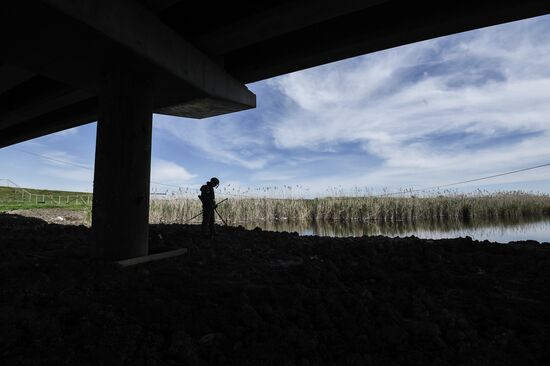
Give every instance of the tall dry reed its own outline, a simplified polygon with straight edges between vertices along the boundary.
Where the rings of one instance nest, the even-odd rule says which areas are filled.
[[[451,220],[466,221],[480,219],[516,219],[524,217],[541,217],[550,213],[550,195],[532,194],[519,191],[508,191],[495,193],[479,192],[471,194],[453,194],[419,197],[364,196],[358,197],[335,196],[309,199],[301,198],[257,198],[233,197],[219,206],[218,211],[228,222],[237,223],[251,221],[276,221],[285,220],[290,221],[331,222],[376,221],[391,222],[440,221]],[[183,223],[201,221],[200,215],[194,220],[189,220],[201,212],[200,201],[196,198],[183,198],[173,197],[169,199],[155,199],[151,200],[150,221],[154,223]]]

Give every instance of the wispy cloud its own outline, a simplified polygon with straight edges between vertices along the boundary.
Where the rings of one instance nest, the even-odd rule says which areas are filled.
[[[47,181],[59,182],[59,186],[63,186],[67,184],[76,184],[80,190],[91,190],[93,183],[93,167],[81,161],[79,157],[73,154],[60,150],[53,150],[49,149],[41,151],[39,155],[42,163],[37,171],[37,176],[41,177]]]
[[[174,162],[156,158],[152,160],[151,180],[159,183],[178,184],[186,183],[196,177],[196,175],[189,172],[183,167]]]
[[[251,134],[246,129],[245,124],[234,116],[229,116],[224,119],[219,117],[200,121],[166,116],[156,115],[155,120],[155,130],[168,135],[177,141],[185,143],[188,147],[198,150],[205,158],[227,164],[240,166],[250,169],[263,168],[270,159],[270,153],[265,148],[265,136]],[[262,150],[263,154],[257,154],[258,150]]]
[[[289,106],[271,125],[274,141],[279,148],[288,150],[307,149],[314,151],[327,151],[327,146],[337,147],[347,143],[359,143],[366,154],[382,159],[383,164],[359,178],[365,182],[392,186],[400,182],[428,184],[436,180],[440,182],[543,162],[550,156],[550,93],[550,67],[550,42],[540,36],[541,31],[550,32],[550,17],[545,17],[476,31],[402,47],[273,79],[268,83],[290,100]]]
[[[50,167],[43,170],[41,174],[48,176],[51,179],[55,179],[63,181],[68,181],[84,183],[91,187],[93,183],[93,171],[80,169],[72,167]]]
[[[550,28],[550,15],[455,35],[396,48],[279,77],[248,86],[258,95],[258,109],[199,121],[155,115],[155,133],[167,146],[181,144],[197,163],[192,167],[197,175],[210,176],[213,170],[244,185],[302,184],[320,192],[331,186],[345,187],[366,186],[378,188],[422,187],[459,181],[544,163],[550,159],[550,67],[550,41],[546,38]],[[549,169],[486,181],[478,184],[511,183],[520,184],[550,178]]]
[[[54,137],[61,137],[74,136],[78,134],[79,128],[80,127],[75,127],[71,128],[57,132],[51,135]]]
[[[57,150],[47,149],[42,151],[39,153],[35,153],[25,150],[20,150],[26,153],[33,154],[39,157],[46,166],[65,167],[70,167],[82,169],[92,171],[94,166],[88,164],[84,162],[76,155],[62,150]]]

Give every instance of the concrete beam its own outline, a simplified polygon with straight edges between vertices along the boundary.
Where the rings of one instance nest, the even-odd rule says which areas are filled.
[[[255,95],[190,43],[186,41],[162,22],[153,14],[137,2],[126,0],[81,0],[77,2],[69,0],[41,0],[46,4],[83,24],[88,26],[174,77],[179,79],[203,94],[195,99],[212,98],[213,102],[220,100],[227,104],[233,104],[235,109],[246,109],[255,107]],[[156,88],[162,89],[162,85],[156,84]]]
[[[277,7],[268,9],[245,19],[192,39],[199,48],[211,55],[222,55],[233,51],[277,36],[295,31],[321,22],[383,3],[389,0],[307,0],[303,1],[292,1],[284,3]]]
[[[2,56],[4,62],[17,65],[60,82],[98,95],[100,77],[112,70],[124,68],[132,72],[149,74],[152,81],[154,98],[153,105],[156,112],[163,112],[174,106],[180,112],[195,111],[196,108],[185,109],[186,104],[193,106],[199,101],[210,98],[214,104],[218,101],[231,106],[230,111],[241,110],[255,107],[255,95],[243,85],[163,23],[145,7],[133,1],[117,0],[85,0],[74,2],[67,0],[20,0],[3,4],[0,14],[0,43],[9,51]],[[203,111],[200,115],[181,115],[186,117],[201,118],[213,115]],[[219,106],[215,113],[225,113],[223,107]]]
[[[11,90],[0,96],[0,132],[12,126],[32,119],[73,104],[94,97],[88,92],[74,89],[74,88],[41,78],[35,78]]]
[[[1,94],[14,87],[30,79],[34,74],[31,72],[15,66],[13,65],[2,63],[0,66],[0,94]]]
[[[292,72],[344,59],[424,40],[479,28],[546,14],[550,13],[550,2],[541,0],[488,0],[486,1],[461,1],[445,2],[415,1],[408,2],[388,1],[377,6],[336,18],[238,50],[225,56],[225,69],[245,84]]]
[[[143,0],[143,4],[149,9],[155,13],[159,13],[164,11],[169,8],[183,1],[184,0]]]
[[[43,115],[25,121],[4,129],[0,130],[0,148],[4,147],[35,138],[96,121],[97,119],[97,98],[94,97],[65,107]]]

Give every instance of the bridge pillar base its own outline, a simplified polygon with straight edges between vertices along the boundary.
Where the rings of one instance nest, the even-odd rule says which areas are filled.
[[[102,79],[99,96],[99,116],[97,126],[92,217],[93,246],[92,257],[110,260],[120,260],[148,255],[148,231],[152,126],[152,98],[151,87],[145,78],[125,73],[113,73]]]

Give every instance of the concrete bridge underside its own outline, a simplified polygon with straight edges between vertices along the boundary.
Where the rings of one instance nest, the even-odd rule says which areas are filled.
[[[550,13],[550,2],[545,0],[425,1],[366,0],[238,1],[216,3],[175,0],[21,0],[1,3],[0,22],[3,51],[0,55],[0,147],[6,146],[98,120],[95,167],[93,212],[94,256],[106,259],[125,259],[148,254],[148,223],[152,112],[200,119],[256,107],[255,95],[248,90],[245,84],[290,72],[413,42],[473,29]]]

